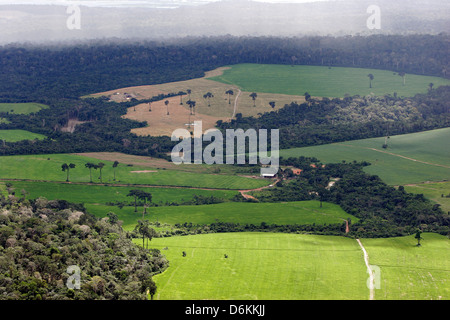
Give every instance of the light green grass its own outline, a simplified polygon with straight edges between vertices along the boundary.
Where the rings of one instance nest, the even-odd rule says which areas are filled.
[[[357,68],[310,66],[269,65],[259,64],[240,64],[231,66],[231,69],[225,70],[223,75],[211,78],[216,81],[239,86],[243,91],[286,94],[293,95],[303,95],[307,91],[311,96],[324,97],[343,97],[347,94],[354,95],[367,95],[373,93],[377,95],[392,94],[396,91],[398,95],[407,97],[427,92],[429,83],[433,83],[435,88],[444,85],[450,85],[450,81],[443,78],[406,74],[406,85],[403,87],[403,78],[391,71]],[[368,74],[374,74],[374,80],[370,89]]]
[[[267,300],[366,299],[368,292],[365,281],[367,276],[361,250],[355,240],[341,237],[265,233],[226,233],[164,238],[154,238],[150,244],[152,248],[159,248],[168,259],[170,266],[165,272],[154,277],[158,289],[154,299],[163,300],[184,300],[188,299],[199,300],[207,299],[228,300]],[[187,257],[181,256],[184,250]],[[228,258],[224,258],[224,254],[228,254]]]
[[[436,203],[441,205],[441,209],[445,212],[450,212],[450,182],[441,182],[437,183],[426,183],[410,185],[403,186],[407,192],[418,194],[423,194],[427,198],[431,200]]]
[[[383,239],[363,239],[361,240],[368,253],[371,265],[377,265],[380,269],[380,289],[375,289],[375,299],[380,300],[386,299],[393,300],[446,300],[450,299],[450,242],[448,238],[437,234],[427,233],[422,234],[421,247],[416,247],[417,241],[412,234],[412,236]]]
[[[173,225],[177,223],[208,224],[222,222],[238,223],[242,225],[249,224],[260,225],[263,221],[267,224],[289,225],[298,224],[342,224],[347,219],[351,219],[353,223],[359,220],[355,217],[348,214],[337,205],[330,203],[324,203],[321,209],[319,201],[302,201],[300,202],[274,203],[245,203],[227,202],[209,205],[189,206],[175,206],[153,207],[149,208],[148,213],[145,218],[152,222],[159,222]],[[87,210],[100,218],[106,217],[107,213],[111,211],[117,214],[122,221],[125,229],[133,229],[139,219],[142,219],[143,208],[138,208],[138,212],[134,212],[134,207],[125,207],[121,209],[116,207],[99,205],[87,205]]]
[[[116,181],[113,181],[114,176],[114,172],[111,161],[101,161],[82,156],[67,154],[55,154],[51,155],[2,156],[0,156],[0,178],[7,179],[23,179],[53,181],[66,181],[66,173],[61,170],[62,163],[73,163],[77,166],[70,170],[70,181],[88,183],[90,180],[89,170],[84,166],[88,162],[97,163],[102,162],[106,164],[102,171],[102,183],[125,184],[192,187],[222,189],[252,189],[267,185],[271,181],[243,177],[236,175],[218,175],[185,172],[174,170],[159,170],[146,167],[120,165],[116,170]],[[92,170],[92,174],[93,182],[100,183],[99,174],[99,170]],[[137,173],[132,171],[142,171],[143,169],[157,172]]]
[[[41,140],[47,138],[43,135],[34,133],[24,130],[20,130],[12,129],[10,130],[0,130],[0,140],[4,140],[7,142],[15,142],[25,140],[33,140],[37,139]]]
[[[0,112],[7,112],[11,113],[12,112],[16,114],[28,114],[37,112],[44,108],[48,108],[48,106],[42,104],[30,102],[31,103],[0,103]]]
[[[128,187],[76,184],[67,184],[47,182],[11,181],[11,183],[15,189],[17,196],[22,196],[22,190],[27,191],[27,199],[35,199],[42,196],[50,200],[66,200],[70,202],[77,203],[105,204],[113,202],[123,202],[130,203],[134,202],[134,197],[126,197],[130,190],[135,189],[143,190],[152,194],[152,202],[156,204],[164,204],[167,202],[180,202],[192,200],[195,195],[208,197],[212,196],[226,200],[232,199],[239,191],[219,190],[209,190],[176,188],[167,188],[153,187],[145,188],[132,186]]]
[[[445,128],[429,131],[389,137],[387,150],[382,148],[385,138],[376,138],[343,142],[318,146],[280,150],[280,156],[285,158],[302,156],[315,157],[325,163],[335,163],[343,161],[367,161],[372,164],[364,169],[368,173],[377,175],[389,184],[395,185],[419,183],[426,181],[441,181],[450,178],[450,150],[447,146],[450,138],[450,128]]]

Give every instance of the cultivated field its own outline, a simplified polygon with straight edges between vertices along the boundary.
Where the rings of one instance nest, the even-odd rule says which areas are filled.
[[[245,299],[316,300],[320,299],[331,300],[338,299],[369,300],[369,290],[366,285],[368,274],[364,262],[363,253],[356,240],[340,237],[309,235],[246,233],[229,233],[163,238],[154,238],[151,242],[151,247],[160,248],[172,264],[164,273],[155,277],[158,288],[156,299],[166,300],[177,299]],[[448,273],[449,253],[449,242],[448,238],[435,234],[426,233],[421,247],[415,247],[416,241],[412,236],[387,239],[361,239],[363,244],[368,253],[370,264],[379,267],[380,288],[374,290],[374,300],[391,299],[426,299],[449,299]],[[186,256],[181,255],[184,250]]]
[[[382,148],[385,138],[377,138],[358,140],[319,146],[281,150],[279,155],[286,158],[303,156],[314,157],[326,163],[335,163],[343,161],[367,161],[372,164],[364,169],[367,173],[380,176],[386,183],[394,185],[412,184],[428,181],[441,181],[450,179],[450,149],[446,147],[450,138],[450,128],[445,128],[429,131],[389,137],[387,150]]]
[[[269,65],[257,64],[239,64],[224,70],[223,75],[210,78],[224,83],[236,85],[243,91],[273,93],[295,95],[303,95],[307,91],[311,96],[326,97],[343,97],[347,94],[352,95],[367,95],[372,93],[376,95],[394,94],[395,91],[399,96],[412,96],[418,93],[426,93],[429,83],[433,83],[435,88],[442,85],[450,85],[450,81],[442,78],[407,74],[403,86],[403,78],[391,71],[374,69],[310,66]],[[372,89],[370,86],[368,74],[373,74]]]
[[[0,112],[5,112],[19,114],[28,114],[32,113],[37,112],[44,108],[47,108],[48,106],[42,104],[34,103],[0,103]]]
[[[441,209],[445,212],[450,212],[450,182],[446,182],[428,183],[412,184],[403,186],[407,192],[419,194],[423,194],[427,198],[441,205]]]
[[[0,130],[0,140],[3,140],[7,142],[14,142],[24,140],[28,140],[43,139],[47,138],[43,135],[34,133],[24,130],[18,130],[13,129],[9,130]]]
[[[357,218],[348,214],[337,205],[330,203],[324,203],[321,209],[318,201],[301,201],[299,202],[275,203],[255,203],[227,202],[216,204],[206,205],[174,206],[152,207],[148,209],[148,213],[145,218],[152,222],[159,222],[173,225],[186,223],[199,224],[210,224],[219,221],[237,223],[244,225],[249,224],[259,225],[263,222],[270,224],[343,224],[344,220],[351,219],[353,223],[359,220]],[[101,218],[106,217],[107,213],[112,211],[118,215],[120,220],[124,220],[123,225],[125,229],[132,229],[137,225],[137,220],[142,219],[143,208],[139,207],[138,212],[134,212],[134,207],[125,207],[119,210],[117,207],[98,205],[87,205],[88,211]]]
[[[0,179],[12,179],[40,181],[57,181],[62,182],[66,181],[67,173],[62,171],[61,166],[65,163],[74,163],[76,168],[70,169],[70,182],[75,183],[90,183],[90,170],[85,167],[86,162],[97,164],[101,162],[105,164],[102,170],[102,178],[100,181],[100,170],[96,170],[92,169],[92,181],[95,183],[106,183],[120,185],[144,185],[190,187],[218,189],[253,189],[268,185],[272,181],[267,179],[243,177],[244,176],[225,174],[211,174],[173,170],[169,170],[139,166],[120,165],[115,169],[112,167],[113,161],[104,161],[79,155],[65,154],[54,154],[48,155],[4,156],[0,157]],[[116,181],[114,181],[114,171],[116,175]]]

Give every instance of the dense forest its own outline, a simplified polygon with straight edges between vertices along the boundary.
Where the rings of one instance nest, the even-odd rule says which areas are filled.
[[[449,57],[449,38],[447,34],[397,36],[377,35],[371,36],[279,38],[265,37],[215,37],[189,38],[160,42],[144,41],[140,42],[112,41],[83,42],[70,45],[47,45],[37,46],[12,44],[0,47],[0,102],[38,102],[50,107],[30,115],[2,113],[0,118],[8,120],[0,122],[0,129],[23,129],[45,135],[48,139],[10,143],[5,142],[0,145],[0,155],[43,153],[114,151],[139,155],[164,156],[174,145],[168,137],[139,137],[130,133],[130,129],[144,126],[147,124],[121,118],[127,108],[146,101],[110,102],[105,99],[81,99],[83,95],[129,86],[154,84],[200,77],[207,71],[221,66],[240,63],[261,63],[340,66],[378,68],[402,72],[448,77]],[[238,117],[233,123],[217,123],[222,130],[228,127],[280,128],[282,148],[420,131],[449,125],[448,104],[449,89],[436,88],[429,94],[409,98],[391,97],[348,97],[343,100],[333,99],[313,100],[301,105],[291,104],[276,112],[265,113],[260,119]],[[79,122],[73,133],[64,130],[71,119]],[[148,100],[155,101],[167,97],[162,95]]]
[[[79,205],[73,205],[63,201],[49,201],[44,198],[29,200],[12,196],[6,199],[2,196],[0,200],[0,300],[96,300],[100,299],[117,300],[144,300],[155,293],[156,287],[151,276],[165,269],[169,264],[157,249],[147,250],[132,243],[132,235],[122,229],[116,216],[112,213],[106,218],[100,220],[81,209]],[[79,270],[79,286],[84,290],[74,290],[75,283],[71,277],[70,266],[77,266]]]
[[[407,193],[402,186],[397,188],[387,185],[377,176],[367,174],[361,169],[370,164],[366,162],[358,163],[341,163],[322,165],[319,160],[314,158],[301,157],[297,158],[280,159],[280,164],[286,168],[280,172],[283,180],[271,188],[251,193],[261,202],[275,202],[317,200],[321,202],[329,202],[337,204],[348,213],[358,218],[358,222],[348,220],[350,232],[346,233],[346,223],[321,225],[312,224],[304,225],[276,225],[263,222],[259,225],[218,222],[208,225],[194,225],[188,221],[176,226],[181,229],[177,232],[189,234],[215,232],[246,232],[250,231],[269,232],[295,232],[330,235],[337,235],[358,238],[405,236],[412,234],[419,230],[426,232],[436,232],[447,236],[450,231],[450,215],[441,210],[440,206],[427,199],[421,194],[415,194]],[[302,169],[302,174],[298,176],[294,175],[290,167]],[[241,201],[255,201],[242,199]]]
[[[375,137],[403,134],[445,127],[450,126],[450,115],[449,111],[450,87],[444,86],[430,91],[426,94],[418,94],[410,98],[406,98],[388,95],[384,96],[349,96],[343,99],[333,98],[314,99],[306,95],[307,102],[302,104],[292,103],[279,110],[265,113],[259,117],[243,117],[239,114],[229,122],[218,121],[218,127],[223,130],[237,128],[280,129],[280,148],[286,148],[299,147]]]

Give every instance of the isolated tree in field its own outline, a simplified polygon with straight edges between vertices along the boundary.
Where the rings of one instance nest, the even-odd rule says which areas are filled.
[[[168,104],[169,106],[169,100],[166,100],[165,103],[166,107],[167,115],[169,115]]]
[[[398,75],[402,77],[403,81],[403,86],[405,86],[406,77],[406,73],[404,72],[398,72]]]
[[[148,103],[149,107],[149,112],[153,111],[151,109],[151,102]]]
[[[187,94],[186,93],[182,91],[180,91],[179,90],[178,95],[180,95],[180,105],[183,105],[183,103],[182,99],[183,95]]]
[[[99,164],[98,162],[97,168],[99,169],[100,173],[99,178],[101,183],[102,181],[102,170],[105,165],[105,164],[100,162]]]
[[[113,168],[114,176],[113,181],[116,181],[116,168],[118,167],[119,163],[116,159],[116,162],[115,160],[112,166]]]
[[[276,102],[275,101],[271,101],[270,103],[269,101],[269,105],[273,108],[271,109],[274,109],[276,105]]]
[[[85,164],[85,167],[89,169],[90,171],[90,180],[91,184],[93,182],[92,179],[92,168],[94,168],[97,166],[94,164],[89,162]]]
[[[231,90],[228,90],[225,92],[228,96],[228,100],[229,104],[231,104],[231,100],[230,99],[233,94],[234,96],[234,91],[230,89]]]
[[[254,92],[249,95],[252,99],[253,101],[254,107],[256,107],[256,104],[255,104],[257,96],[257,93]]]
[[[75,168],[75,164],[71,163],[69,164],[65,163],[60,167],[62,167],[62,171],[67,173],[67,177],[66,182],[69,182],[69,175],[70,169],[71,169]]]
[[[420,240],[424,239],[421,237],[421,231],[417,231],[415,236],[415,240],[416,238],[418,242],[417,245],[417,246],[421,246],[420,241]]]
[[[134,197],[134,205],[135,209],[134,212],[137,212],[137,200],[140,195],[142,191],[137,189],[133,189],[132,191],[131,189],[127,195],[127,197]]]
[[[374,79],[374,78],[373,74],[368,74],[370,86],[371,89],[372,87],[372,82]]]
[[[152,198],[152,194],[144,191],[141,191],[138,196],[138,200],[139,199],[144,201],[144,206],[143,217],[144,219],[144,214],[146,214],[147,202],[148,200],[151,204]]]
[[[192,93],[191,89],[187,89],[188,99],[191,100],[191,91]]]
[[[429,91],[431,94],[434,84],[433,83],[429,83],[428,87],[429,85]]]
[[[208,100],[208,107],[210,107],[210,98],[214,97],[212,96],[214,95],[210,92],[207,92],[207,93],[203,95],[203,98]]]
[[[308,102],[309,102],[309,101],[311,97],[311,95],[307,92],[305,92],[304,97],[305,97],[305,101]]]
[[[189,128],[191,124],[191,117],[190,117],[192,114],[192,109],[195,108],[196,102],[191,100],[190,100],[186,102],[188,104],[191,111],[189,114]]]

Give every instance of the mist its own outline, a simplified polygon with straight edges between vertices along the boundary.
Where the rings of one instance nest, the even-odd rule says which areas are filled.
[[[39,5],[29,5],[30,1],[22,1],[13,5],[0,1],[0,44],[23,43],[67,42],[85,40],[126,39],[166,40],[176,38],[207,36],[278,36],[291,37],[315,35],[320,36],[330,35],[335,36],[385,34],[436,34],[450,31],[450,5],[448,1],[433,0],[425,1],[409,0],[393,1],[382,0],[376,1],[355,0],[325,1],[302,3],[276,3],[257,1],[236,0],[220,1],[203,0],[181,1],[136,1],[104,1],[102,6],[87,6],[82,0],[73,6],[62,5],[63,1],[45,1]],[[376,5],[380,11],[380,28],[369,28],[367,20],[372,16],[368,9],[372,5]]]

